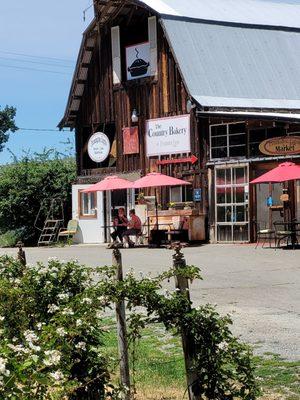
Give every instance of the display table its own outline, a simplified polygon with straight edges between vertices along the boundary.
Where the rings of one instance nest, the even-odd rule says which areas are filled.
[[[206,239],[205,228],[205,215],[194,209],[179,210],[173,209],[167,210],[158,210],[158,219],[159,229],[170,231],[171,230],[176,230],[180,229],[184,230],[188,230],[188,235],[189,241],[203,241]],[[155,211],[148,211],[148,218],[149,224],[151,229],[157,224]]]

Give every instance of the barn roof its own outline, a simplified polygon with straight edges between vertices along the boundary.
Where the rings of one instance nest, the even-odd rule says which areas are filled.
[[[279,26],[300,28],[300,0],[185,0],[142,0],[139,2],[146,5],[161,15],[192,18],[201,20],[247,24],[266,26]]]
[[[190,94],[202,107],[261,109],[300,109],[300,31],[275,29],[263,27],[241,26],[199,22],[164,18],[162,23],[176,59]]]
[[[202,109],[245,110],[267,110],[300,112],[300,0],[137,0],[133,1],[141,6],[152,10],[159,18],[189,93]],[[95,23],[94,21],[84,34],[65,115],[59,126],[73,127],[80,104],[81,95],[83,91],[93,47],[95,43]],[[104,22],[113,15],[119,5],[115,0],[100,0],[99,5],[99,14]]]

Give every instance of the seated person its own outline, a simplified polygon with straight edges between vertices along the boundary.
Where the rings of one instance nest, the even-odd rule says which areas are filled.
[[[130,219],[130,220],[128,224],[127,223],[128,229],[123,232],[123,237],[126,243],[128,243],[130,247],[134,246],[134,244],[131,240],[130,242],[129,236],[137,236],[142,233],[141,232],[142,224],[140,218],[135,214],[135,210],[133,209],[129,211]]]
[[[123,233],[127,230],[128,220],[125,214],[125,210],[124,208],[120,208],[119,207],[117,216],[114,219],[113,224],[114,228],[114,232],[110,233],[113,240],[113,244],[117,244],[117,237],[122,243],[123,239]]]

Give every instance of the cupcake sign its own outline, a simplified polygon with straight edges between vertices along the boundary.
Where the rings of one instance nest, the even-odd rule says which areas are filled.
[[[145,42],[147,43],[143,43],[127,47],[126,50],[127,74],[127,80],[131,80],[145,77],[150,76],[150,46],[149,42]]]

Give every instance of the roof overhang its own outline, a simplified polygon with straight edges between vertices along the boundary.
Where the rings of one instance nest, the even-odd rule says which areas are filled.
[[[77,115],[80,108],[81,100],[84,92],[85,86],[88,76],[88,69],[92,59],[94,48],[96,44],[96,32],[97,34],[96,20],[94,19],[83,34],[83,37],[74,73],[70,92],[64,116],[58,126],[61,129],[65,127],[74,128]]]
[[[282,121],[293,122],[300,122],[300,113],[278,112],[269,112],[247,111],[241,111],[243,110],[235,111],[204,111],[198,110],[197,115],[201,117],[218,117],[229,118],[234,117],[232,118],[255,119],[262,119],[262,120],[266,119]]]

